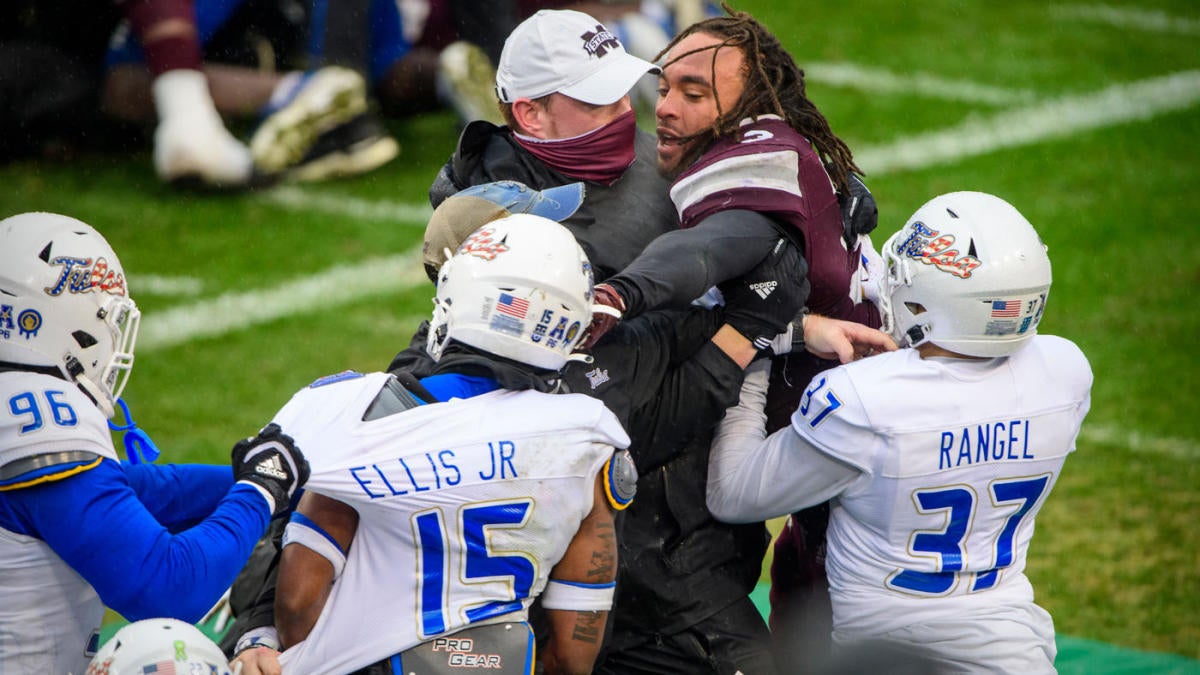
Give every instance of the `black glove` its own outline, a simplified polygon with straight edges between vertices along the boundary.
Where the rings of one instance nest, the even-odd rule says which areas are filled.
[[[236,482],[246,482],[262,487],[271,495],[273,516],[286,512],[289,508],[292,496],[307,480],[310,474],[309,464],[291,437],[283,433],[277,424],[272,423],[263,428],[256,437],[248,437],[235,444],[232,451],[232,465]]]
[[[843,232],[844,238],[848,245],[853,245],[859,235],[869,234],[876,228],[878,221],[878,212],[877,205],[873,196],[861,178],[853,172],[848,172],[849,194],[837,193],[838,200],[843,222]]]
[[[777,335],[786,331],[790,322],[800,314],[808,299],[809,287],[807,276],[807,263],[796,246],[784,238],[780,238],[761,262],[740,277],[724,283],[719,286],[725,301],[724,321],[761,349],[766,349]]]

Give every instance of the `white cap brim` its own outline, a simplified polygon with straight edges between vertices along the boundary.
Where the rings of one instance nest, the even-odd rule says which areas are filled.
[[[641,77],[649,73],[657,75],[662,71],[657,65],[623,51],[612,55],[603,67],[578,82],[556,90],[561,94],[592,105],[607,105],[617,101],[629,93]]]

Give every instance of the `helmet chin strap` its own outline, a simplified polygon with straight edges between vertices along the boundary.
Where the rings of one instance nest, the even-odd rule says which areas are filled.
[[[80,388],[97,406],[107,419],[111,419],[115,415],[115,410],[112,402],[109,396],[87,376],[82,374],[79,374],[74,376],[74,381]]]

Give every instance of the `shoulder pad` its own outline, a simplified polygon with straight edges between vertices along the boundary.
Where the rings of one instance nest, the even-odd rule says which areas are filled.
[[[418,407],[425,403],[407,388],[394,375],[388,378],[384,386],[369,406],[363,416],[363,422],[384,417]]]
[[[0,492],[14,490],[63,479],[91,469],[99,465],[103,457],[95,453],[84,451],[65,451],[37,455],[21,458],[0,467]]]
[[[605,493],[612,507],[616,510],[622,510],[628,507],[635,495],[638,474],[630,452],[625,449],[614,451],[613,456],[607,461],[603,469]]]

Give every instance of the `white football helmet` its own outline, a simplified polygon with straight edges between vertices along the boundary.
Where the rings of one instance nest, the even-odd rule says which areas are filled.
[[[92,659],[86,675],[143,675],[148,672],[169,673],[199,673],[219,675],[232,675],[229,663],[219,646],[193,625],[175,619],[158,618],[143,620],[128,624],[116,632]]]
[[[543,369],[558,371],[585,335],[592,318],[593,272],[588,258],[569,230],[552,220],[529,214],[516,214],[490,222],[472,233],[440,270],[426,350],[437,361],[450,339],[492,354]]]
[[[1051,283],[1051,267],[1045,246],[1030,223],[1012,206],[998,197],[978,192],[956,192],[935,197],[917,210],[900,231],[890,237],[880,251],[888,271],[880,301],[885,330],[902,346],[917,346],[928,341],[947,350],[969,356],[994,357],[1012,354],[1036,334],[1036,328],[1042,316]]]
[[[0,220],[0,362],[56,369],[66,378],[82,387],[107,417],[111,418],[134,361],[133,351],[141,315],[129,295],[124,271],[112,248],[94,228],[76,219],[52,213],[31,212]]]

